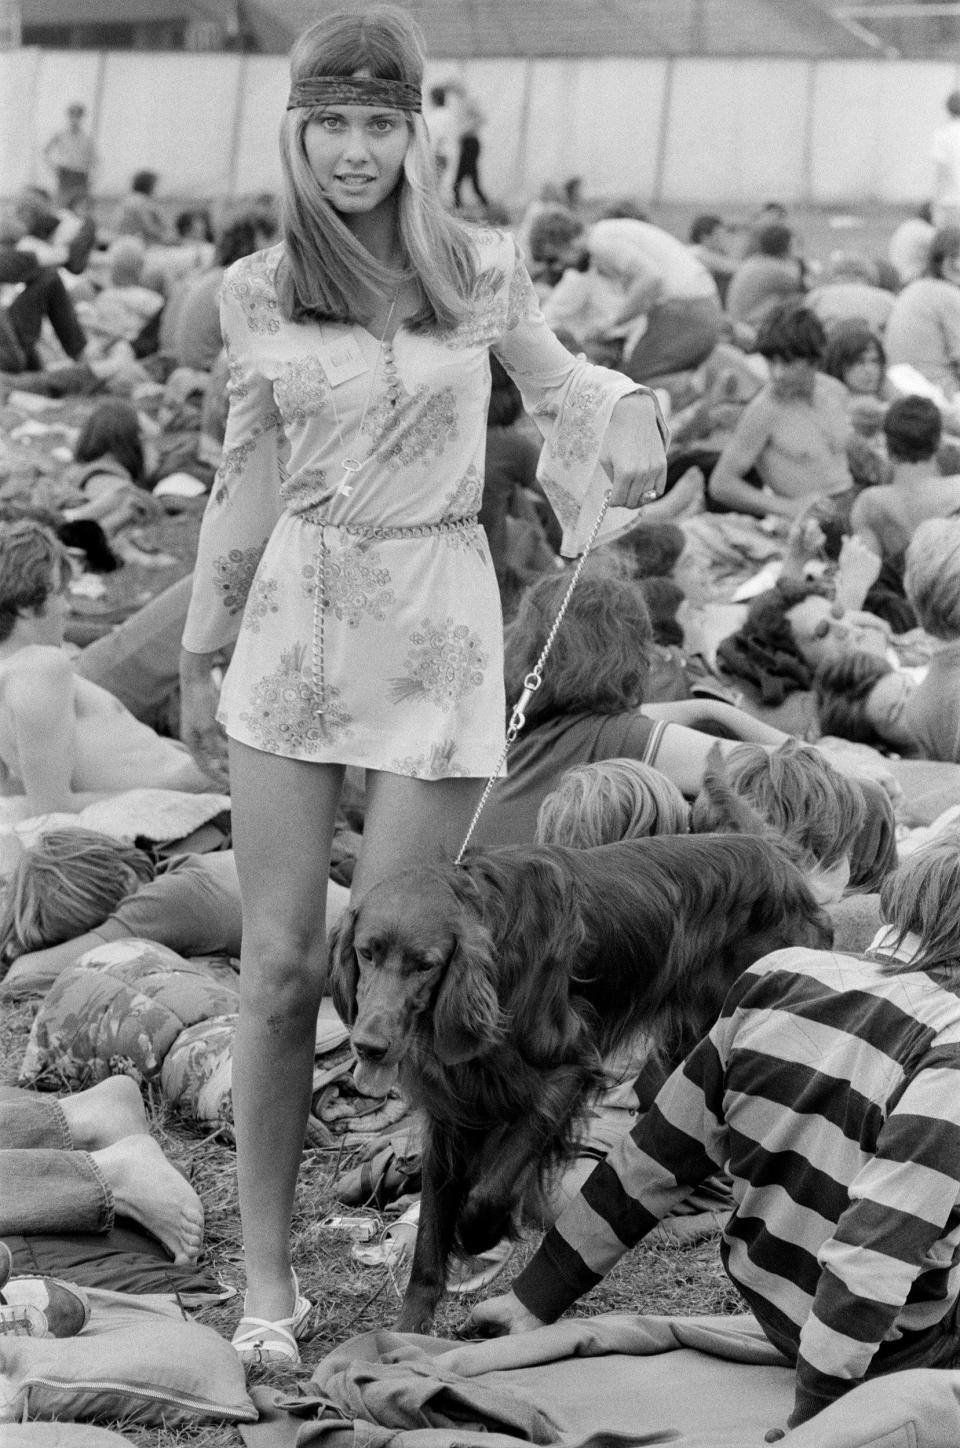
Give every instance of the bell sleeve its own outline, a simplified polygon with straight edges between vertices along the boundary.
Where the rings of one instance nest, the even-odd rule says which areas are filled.
[[[562,553],[571,558],[582,552],[611,481],[599,462],[604,436],[616,402],[631,393],[653,396],[660,433],[666,448],[670,436],[654,393],[618,372],[589,363],[583,356],[574,357],[558,340],[544,320],[533,284],[512,239],[505,328],[491,348],[520,389],[524,405],[544,439],[536,476],[563,529]],[[607,512],[599,539],[619,531],[637,517],[635,511],[612,507]]]
[[[249,324],[231,291],[228,277],[221,300],[221,325],[230,366],[227,388],[229,406],[221,465],[217,471],[200,530],[192,593],[183,638],[183,648],[195,653],[210,653],[231,645],[239,634],[246,599],[261,557],[281,511],[279,487],[286,444],[270,381],[255,367]]]

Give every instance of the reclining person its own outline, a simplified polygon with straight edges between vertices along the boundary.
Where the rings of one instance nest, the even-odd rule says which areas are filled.
[[[869,1377],[910,1368],[956,1367],[960,1355],[960,1254],[956,1228],[960,1189],[960,1003],[956,987],[960,941],[960,835],[952,833],[919,850],[886,879],[880,896],[888,937],[861,958],[798,947],[775,952],[750,966],[731,990],[716,1025],[661,1088],[651,1109],[597,1168],[508,1292],[475,1308],[469,1325],[486,1332],[522,1332],[554,1320],[595,1284],[685,1196],[722,1165],[731,1174],[736,1208],[723,1231],[722,1264],[773,1344],[796,1364],[796,1396],[789,1427],[803,1423]]]
[[[88,951],[115,940],[135,938],[159,943],[183,956],[240,954],[242,922],[239,882],[233,850],[173,855],[156,865],[147,852],[92,830],[73,828],[48,830],[18,861],[8,883],[0,910],[0,998],[8,1000],[42,992]],[[349,901],[349,889],[331,879],[328,888],[327,926],[332,927]]]
[[[182,744],[162,737],[138,721],[106,691],[79,676],[62,647],[67,611],[68,555],[53,534],[31,519],[0,525],[0,795],[22,797],[26,815],[58,811],[75,813],[98,798],[136,788],[161,788],[198,793],[216,789]]]

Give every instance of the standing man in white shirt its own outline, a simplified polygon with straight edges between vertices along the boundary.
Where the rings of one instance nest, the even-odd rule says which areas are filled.
[[[937,228],[960,225],[960,90],[954,90],[948,96],[945,103],[950,119],[934,133],[931,146],[931,154],[934,164],[934,199],[933,220]]]
[[[75,201],[89,195],[91,179],[97,160],[96,148],[83,123],[86,112],[84,105],[74,101],[66,108],[67,126],[53,135],[44,148],[44,158],[55,174],[57,182],[57,203],[63,207],[72,207]]]

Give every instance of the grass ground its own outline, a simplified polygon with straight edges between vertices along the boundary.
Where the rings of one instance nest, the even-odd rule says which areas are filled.
[[[326,1352],[353,1335],[392,1324],[397,1311],[403,1285],[389,1269],[361,1267],[350,1257],[350,1242],[335,1236],[319,1225],[329,1212],[346,1210],[332,1197],[331,1182],[345,1163],[334,1150],[305,1151],[299,1179],[293,1229],[293,1253],[302,1291],[316,1304],[309,1336],[302,1344],[303,1366],[298,1371],[252,1370],[249,1381],[274,1383],[292,1390],[297,1380],[305,1380]],[[643,1243],[579,1304],[578,1312],[637,1311],[686,1315],[742,1311],[742,1304],[720,1269],[716,1236],[694,1245],[680,1246],[660,1241]],[[205,1261],[224,1282],[243,1287],[242,1252],[232,1147],[193,1130],[168,1114],[152,1092],[147,1094],[152,1127],[168,1156],[184,1171],[203,1201],[206,1217]],[[139,1448],[239,1448],[241,1437],[233,1427],[200,1425],[194,1430],[120,1430]],[[14,1084],[34,1011],[27,1004],[6,1009],[0,1017],[0,1083]],[[439,1336],[453,1336],[475,1297],[446,1300],[435,1328]],[[230,1337],[239,1312],[236,1303],[195,1313],[196,1319]],[[536,1243],[533,1238],[521,1244],[501,1281],[486,1291],[499,1292],[531,1254]]]

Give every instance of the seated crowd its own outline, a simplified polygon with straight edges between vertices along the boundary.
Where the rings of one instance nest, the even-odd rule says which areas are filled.
[[[875,1372],[959,1362],[957,1222],[960,1124],[950,1073],[957,1068],[960,837],[948,828],[898,863],[902,763],[960,764],[960,229],[931,232],[924,268],[900,276],[888,257],[807,257],[782,207],[770,206],[738,230],[702,215],[682,240],[625,203],[603,213],[539,202],[518,225],[547,322],[570,347],[655,388],[671,427],[667,490],[618,536],[594,549],[566,604],[571,574],[536,475],[538,456],[513,382],[494,360],[482,512],[505,611],[505,690],[512,705],[549,643],[545,672],[472,840],[483,849],[540,844],[582,849],[648,835],[743,832],[781,841],[834,926],[834,954],[796,947],[747,969],[709,1034],[680,1063],[653,1061],[642,1039],[605,1064],[610,1081],[536,1211],[545,1241],[508,1294],[473,1309],[476,1327],[509,1333],[554,1320],[660,1221],[708,1211],[723,1228],[723,1265],[772,1341],[798,1367],[794,1427]],[[277,224],[267,197],[212,224],[205,208],[172,217],[155,196],[157,175],[139,171],[109,230],[33,189],[0,218],[0,391],[83,403],[62,467],[31,494],[0,491],[0,790],[18,832],[0,902],[0,995],[12,1002],[49,989],[90,950],[134,936],[191,956],[240,954],[240,889],[227,830],[160,849],[86,827],[84,807],[140,789],[227,796],[176,739],[176,660],[190,585],[180,578],[99,637],[79,641],[69,622],[85,573],[149,564],[168,480],[187,472],[204,494],[219,460],[229,364],[220,340],[217,298],[225,267],[271,243]],[[178,1265],[201,1253],[202,1207],[148,1140],[137,1093],[106,1082],[25,1131],[24,1102],[0,1102],[0,1162],[19,1187],[0,1210],[0,1236],[28,1230],[38,1178],[20,1154],[59,1141],[86,1186],[78,1230],[107,1231],[115,1206],[154,1232]],[[328,924],[345,908],[363,805],[342,820]],[[813,1067],[803,1043],[831,1056],[829,1073]],[[40,1204],[46,1231],[71,1228]],[[942,807],[960,802],[953,778],[943,784]]]

